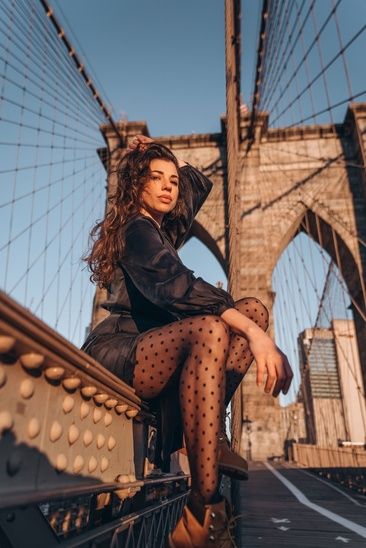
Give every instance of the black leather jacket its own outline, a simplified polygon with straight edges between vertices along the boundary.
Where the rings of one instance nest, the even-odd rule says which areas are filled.
[[[234,306],[234,301],[229,293],[210,284],[199,277],[195,277],[192,271],[184,265],[178,255],[177,250],[185,241],[195,216],[212,188],[212,182],[192,166],[184,166],[180,171],[182,188],[189,186],[189,191],[185,192],[187,211],[186,215],[173,223],[167,219],[161,227],[151,218],[141,214],[130,220],[125,227],[125,251],[117,266],[114,280],[109,289],[108,300],[103,306],[112,313],[133,319],[139,332],[189,316],[203,314],[221,315],[226,309]]]

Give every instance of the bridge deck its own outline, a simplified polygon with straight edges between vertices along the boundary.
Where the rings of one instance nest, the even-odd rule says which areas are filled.
[[[250,480],[236,485],[236,491],[234,497],[236,510],[243,515],[238,532],[238,546],[248,548],[257,548],[268,546],[273,548],[294,547],[318,548],[328,546],[366,546],[366,499],[342,488],[336,488],[303,470],[281,465],[270,465],[271,469],[264,464],[253,463],[250,468]],[[285,486],[286,480],[291,483]]]

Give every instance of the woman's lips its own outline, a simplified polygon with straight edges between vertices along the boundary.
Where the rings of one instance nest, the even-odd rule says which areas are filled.
[[[159,196],[159,199],[165,203],[171,203],[172,199],[171,197],[167,196]]]

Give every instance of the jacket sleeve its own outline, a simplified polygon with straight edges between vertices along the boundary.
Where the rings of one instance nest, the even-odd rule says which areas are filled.
[[[151,302],[179,318],[202,314],[208,314],[221,315],[225,310],[234,306],[234,301],[229,293],[206,282],[202,278],[193,276],[193,271],[184,266],[174,250],[165,243],[157,228],[147,218],[137,218],[126,228],[125,237],[125,251],[122,259],[119,263],[137,289]]]
[[[183,198],[185,204],[186,212],[178,219],[171,220],[168,214],[163,222],[163,227],[176,249],[181,247],[186,239],[195,217],[212,189],[213,184],[208,178],[195,168],[188,164],[179,169],[180,181],[180,192]]]

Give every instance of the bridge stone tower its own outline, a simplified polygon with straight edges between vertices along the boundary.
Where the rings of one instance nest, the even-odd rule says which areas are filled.
[[[366,127],[366,103],[350,104],[343,124],[277,129],[267,129],[268,116],[264,113],[258,116],[252,144],[248,153],[249,114],[241,117],[241,143],[238,174],[240,223],[238,232],[239,242],[240,295],[245,296],[257,296],[269,308],[271,319],[275,295],[272,289],[272,272],[281,254],[300,229],[305,231],[330,254],[343,275],[352,299],[364,385],[366,380],[365,280],[366,251],[359,241],[366,241],[365,183]],[[208,247],[227,272],[228,242],[226,135],[225,120],[221,120],[221,132],[213,134],[198,134],[157,137],[156,140],[170,147],[176,154],[204,172],[214,183],[213,189],[198,215],[191,232]],[[278,401],[255,385],[255,367],[252,367],[241,386],[241,399],[242,419],[247,418],[251,421],[251,456],[255,460],[283,454],[284,433]],[[113,166],[123,151],[113,130],[106,125],[102,130],[108,149],[102,153],[108,171],[113,171]],[[149,134],[145,122],[120,122],[119,127],[123,143],[127,146],[128,138],[138,133]],[[93,323],[97,323],[103,315],[99,306],[103,297],[99,292],[96,296]],[[242,423],[241,450],[247,449],[247,437]],[[114,183],[111,175],[109,182],[110,190]],[[273,336],[273,320],[269,328]]]

